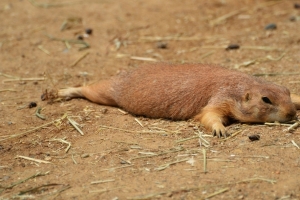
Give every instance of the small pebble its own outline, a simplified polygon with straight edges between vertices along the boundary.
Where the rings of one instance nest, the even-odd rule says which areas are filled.
[[[300,3],[295,3],[294,6],[295,9],[300,9]]]
[[[101,113],[104,114],[105,114],[109,111],[108,110],[107,108],[103,108],[102,110],[101,108]]]
[[[167,43],[165,42],[160,42],[162,41],[156,43],[156,47],[162,49],[167,49]]]
[[[255,141],[260,139],[260,136],[256,134],[252,135],[250,135],[249,138],[251,141]]]
[[[28,106],[30,108],[36,107],[37,105],[37,103],[35,102],[30,102]]]
[[[120,163],[121,164],[129,164],[127,162],[122,160]]]
[[[91,35],[93,31],[91,28],[87,28],[85,31],[86,34]]]
[[[289,19],[289,20],[294,22],[295,20],[296,22],[296,17],[295,16],[291,16]]]
[[[81,35],[80,35],[76,38],[79,40],[83,40],[85,38]]]
[[[231,50],[238,49],[241,47],[237,44],[232,44],[228,45],[229,46],[225,49],[227,50]]]
[[[49,156],[47,156],[43,159],[46,161],[51,161],[53,159]]]
[[[265,30],[273,30],[277,29],[277,25],[275,23],[271,23],[265,26]]]
[[[85,153],[81,155],[81,158],[86,158],[90,156],[88,153]]]

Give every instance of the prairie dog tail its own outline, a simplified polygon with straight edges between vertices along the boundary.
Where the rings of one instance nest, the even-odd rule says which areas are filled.
[[[114,99],[114,94],[113,96],[114,91],[111,85],[113,81],[111,80],[104,80],[94,84],[82,87],[72,87],[64,89],[59,90],[58,92],[58,96],[60,97],[69,99],[74,98],[85,98],[91,101],[102,105],[117,106],[117,104]]]
[[[300,111],[300,96],[293,94],[291,94],[291,99],[294,104],[297,110],[298,108]]]

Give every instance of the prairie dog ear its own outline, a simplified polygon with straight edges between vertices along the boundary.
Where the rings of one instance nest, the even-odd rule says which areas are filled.
[[[243,100],[247,102],[247,101],[251,100],[252,96],[249,92],[246,92],[244,96],[244,99]]]

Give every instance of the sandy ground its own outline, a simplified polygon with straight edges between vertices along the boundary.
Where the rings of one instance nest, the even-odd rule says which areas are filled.
[[[300,94],[300,9],[295,8],[296,1],[286,0],[276,1],[254,0],[221,0],[217,1],[193,0],[184,1],[174,0],[117,0],[58,1],[37,0],[1,0],[0,5],[0,188],[0,199],[184,199],[300,199],[300,150],[293,143],[300,145],[300,129],[290,132],[286,132],[286,126],[268,126],[261,124],[233,124],[228,127],[230,133],[241,132],[227,141],[213,137],[194,121],[174,121],[145,118],[124,113],[117,108],[98,105],[82,99],[52,102],[41,100],[41,94],[55,89],[88,84],[113,76],[123,70],[128,70],[143,64],[158,61],[180,63],[189,62],[218,64],[250,74],[260,74],[266,79],[287,87],[294,93]],[[90,47],[73,42],[88,28],[92,29],[92,34],[84,40]],[[77,122],[84,135],[80,134],[67,119]],[[240,44],[240,49],[225,50],[229,44]],[[254,134],[260,135],[260,140],[252,142],[247,137]],[[269,23],[275,23],[277,28],[273,30],[264,29]],[[28,108],[30,102],[35,102],[38,107]],[[44,120],[35,115],[38,108]],[[203,131],[205,141],[197,137]],[[204,159],[208,165],[204,170]]]

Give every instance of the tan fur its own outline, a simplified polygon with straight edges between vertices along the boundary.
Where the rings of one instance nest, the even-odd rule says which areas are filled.
[[[218,136],[225,135],[225,125],[231,118],[243,122],[267,122],[276,121],[283,122],[291,120],[296,117],[296,107],[300,110],[300,98],[296,95],[292,95],[292,101],[289,90],[284,87],[266,81],[240,72],[231,70],[215,65],[191,64],[181,64],[175,65],[171,64],[161,63],[162,64],[149,65],[143,66],[129,72],[123,73],[108,80],[100,81],[99,83],[84,87],[63,89],[58,92],[59,96],[68,98],[79,97],[84,97],[92,101],[100,104],[120,107],[134,114],[155,118],[167,118],[177,120],[181,120],[193,118],[203,124],[207,129],[211,130]]]

